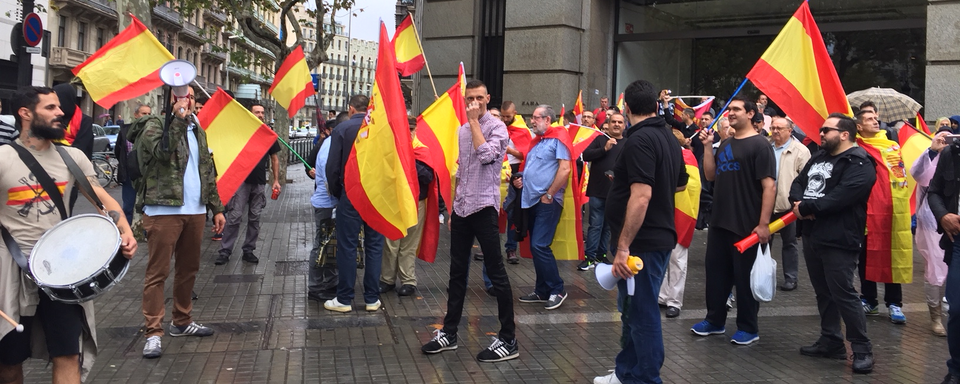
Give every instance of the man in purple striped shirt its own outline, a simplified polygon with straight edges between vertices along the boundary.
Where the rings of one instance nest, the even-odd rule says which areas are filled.
[[[474,239],[479,242],[484,257],[483,261],[488,275],[493,284],[492,291],[497,298],[501,328],[498,336],[489,347],[479,353],[477,359],[482,362],[497,362],[517,358],[519,354],[516,340],[512,292],[501,254],[498,220],[500,201],[500,183],[501,169],[509,138],[505,123],[485,111],[490,98],[482,81],[474,80],[467,83],[465,94],[468,123],[459,128],[459,167],[451,220],[451,261],[448,294],[448,311],[444,319],[444,327],[435,332],[435,337],[422,347],[422,352],[428,354],[457,349],[457,330],[461,319],[466,291],[470,255]]]

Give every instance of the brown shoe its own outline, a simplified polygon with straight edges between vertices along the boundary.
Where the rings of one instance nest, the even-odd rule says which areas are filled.
[[[509,264],[519,264],[520,261],[516,250],[507,250],[507,255],[506,259]]]

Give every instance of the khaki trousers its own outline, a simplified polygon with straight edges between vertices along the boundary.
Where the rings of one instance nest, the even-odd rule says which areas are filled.
[[[149,216],[144,215],[143,226],[147,233],[149,258],[144,281],[142,311],[145,318],[145,337],[162,336],[164,332],[162,325],[165,313],[164,296],[164,285],[170,273],[170,260],[176,255],[173,286],[173,325],[183,326],[192,322],[191,314],[193,302],[191,293],[193,289],[200,263],[200,249],[205,223],[205,215],[171,215]]]
[[[682,309],[682,305],[686,278],[687,270],[688,248],[682,246],[678,244],[671,253],[667,271],[662,282],[659,294],[659,303],[672,307]]]
[[[387,239],[384,246],[380,282],[387,284],[394,285],[399,277],[401,285],[411,285],[416,286],[415,268],[418,250],[423,232],[426,200],[422,200],[418,202],[418,224],[408,229],[407,236],[396,241]]]

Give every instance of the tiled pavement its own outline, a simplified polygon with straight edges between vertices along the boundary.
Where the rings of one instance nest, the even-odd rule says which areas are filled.
[[[588,383],[594,376],[607,374],[619,349],[620,324],[612,292],[602,290],[589,272],[576,272],[574,262],[559,262],[570,297],[558,310],[547,311],[540,305],[515,302],[521,358],[498,364],[477,363],[475,356],[498,330],[495,300],[483,292],[478,261],[473,263],[459,350],[426,357],[418,351],[444,316],[448,267],[448,235],[441,231],[441,245],[435,265],[417,261],[418,296],[400,298],[394,293],[384,294],[382,310],[367,314],[358,304],[351,314],[330,313],[306,296],[306,257],[312,245],[313,225],[309,197],[313,187],[299,166],[292,166],[289,174],[294,180],[277,201],[270,200],[263,215],[258,266],[239,261],[239,249],[228,264],[216,267],[213,262],[219,244],[206,238],[196,290],[200,297],[194,305],[194,319],[217,330],[214,336],[206,338],[164,338],[163,358],[143,360],[140,304],[147,245],[142,246],[125,280],[96,301],[100,353],[88,382],[133,383],[300,383]],[[817,339],[819,318],[802,259],[799,290],[779,293],[773,302],[762,305],[760,313],[761,340],[753,346],[735,347],[724,337],[697,338],[687,329],[705,315],[703,255],[706,232],[697,232],[691,249],[684,311],[678,319],[663,319],[666,360],[661,373],[665,382],[690,383],[716,382],[813,383],[935,383],[945,375],[946,340],[932,336],[922,292],[922,263],[916,258],[914,283],[904,287],[908,325],[892,325],[885,316],[868,317],[868,334],[872,338],[877,365],[871,375],[852,375],[848,362],[809,358],[799,355],[798,348]],[[531,291],[535,277],[530,259],[507,266],[515,295]],[[50,367],[43,362],[31,361],[26,366],[27,383],[50,382]],[[731,313],[728,334],[733,333],[735,313]],[[119,187],[110,191],[119,196]]]

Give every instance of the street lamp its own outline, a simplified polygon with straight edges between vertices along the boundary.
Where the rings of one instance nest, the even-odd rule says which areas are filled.
[[[227,32],[231,34],[227,39],[227,50],[226,54],[225,75],[226,73],[224,84],[224,88],[229,91],[230,89],[229,82],[230,84],[229,73],[229,67],[231,60],[231,52],[232,54],[231,45],[231,40],[239,38],[239,36],[231,32]]]

